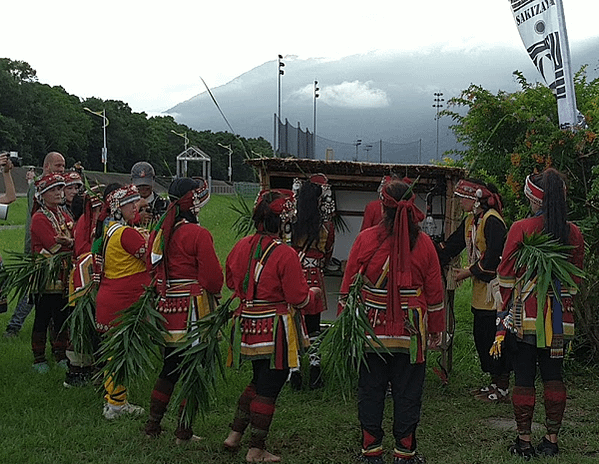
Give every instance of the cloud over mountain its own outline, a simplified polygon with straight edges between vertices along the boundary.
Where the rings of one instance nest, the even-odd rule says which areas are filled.
[[[314,80],[318,81],[321,96],[317,100],[317,136],[345,143],[353,150],[352,142],[360,138],[366,145],[380,140],[402,144],[414,143],[420,148],[423,161],[428,161],[436,156],[436,110],[433,106],[433,92],[443,92],[444,108],[449,99],[458,95],[472,84],[480,85],[494,93],[500,90],[511,92],[519,90],[519,86],[512,74],[515,69],[521,71],[530,83],[540,81],[540,77],[523,48],[511,48],[506,46],[478,47],[470,45],[466,48],[444,48],[428,49],[421,53],[411,52],[375,53],[349,56],[337,60],[305,59],[285,56],[285,74],[281,76],[282,96],[282,119],[293,125],[313,129],[313,98]],[[214,96],[236,132],[244,137],[262,137],[272,141],[274,116],[277,111],[277,61],[271,61],[254,68],[225,85],[212,89]],[[209,95],[205,92],[170,109],[167,113],[176,115],[176,120],[198,130],[227,131],[227,127]],[[570,44],[574,71],[587,64],[588,79],[597,78],[599,38]],[[441,152],[457,146],[447,117],[439,120],[439,147]]]

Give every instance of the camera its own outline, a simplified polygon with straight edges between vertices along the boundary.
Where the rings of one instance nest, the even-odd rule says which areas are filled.
[[[16,151],[0,150],[0,154],[6,154],[8,159],[9,159],[14,167],[20,167],[22,164],[22,159],[18,154]]]
[[[19,153],[15,151],[11,151],[10,153],[9,151],[9,158],[12,163],[14,167],[20,167],[22,164],[22,158],[17,154]]]

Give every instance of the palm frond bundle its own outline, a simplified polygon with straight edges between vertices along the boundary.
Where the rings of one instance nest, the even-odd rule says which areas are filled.
[[[92,356],[94,353],[94,345],[93,341],[96,336],[95,308],[98,286],[96,282],[90,281],[80,292],[80,296],[74,300],[74,306],[71,306],[72,310],[65,323],[70,335],[70,339],[75,353],[85,356]]]
[[[346,233],[350,231],[349,227],[344,219],[341,215],[337,214],[333,214],[331,219],[333,223],[336,233],[340,233],[342,234]]]
[[[321,365],[326,385],[335,388],[337,394],[340,392],[344,401],[355,391],[360,367],[366,360],[366,354],[368,348],[380,354],[390,352],[376,336],[368,318],[361,292],[364,282],[363,274],[358,273],[349,291],[344,309],[337,319],[323,333],[315,343],[322,360]]]
[[[231,306],[234,299],[231,297],[212,312],[192,324],[181,346],[174,351],[173,355],[183,354],[183,358],[179,368],[181,372],[180,381],[181,386],[175,398],[175,404],[184,404],[182,415],[183,422],[188,426],[192,423],[194,417],[199,413],[205,417],[215,396],[218,376],[225,377],[224,361],[220,342],[224,336],[224,330],[231,316]]]
[[[116,325],[105,334],[100,350],[99,363],[105,363],[104,373],[111,375],[114,385],[128,385],[138,378],[148,379],[150,374],[154,373],[163,360],[157,347],[164,346],[166,332],[163,323],[166,319],[156,310],[157,294],[155,287],[146,287],[144,292],[136,302],[128,308],[122,311],[116,321]]]
[[[243,195],[237,193],[235,202],[231,203],[230,208],[239,215],[235,220],[232,227],[235,230],[237,237],[244,237],[251,234],[254,229],[254,223],[252,219],[253,211],[253,206],[248,203]]]
[[[71,252],[62,252],[54,254],[28,253],[9,251],[5,251],[6,258],[4,261],[4,265],[0,273],[0,287],[11,293],[16,300],[20,301],[24,295],[43,293],[46,289],[49,286],[66,275],[66,271],[71,268]]]
[[[557,281],[572,288],[578,289],[578,287],[572,276],[584,277],[583,271],[568,261],[569,251],[574,248],[569,245],[565,245],[543,233],[534,233],[530,235],[525,235],[518,249],[515,253],[515,271],[525,270],[521,278],[522,283],[536,278],[537,306],[538,314],[542,313],[550,287],[556,298],[560,299],[560,292],[557,286]]]

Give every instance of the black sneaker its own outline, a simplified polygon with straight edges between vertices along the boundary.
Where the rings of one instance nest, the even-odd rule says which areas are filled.
[[[300,372],[301,371],[296,370],[292,371],[290,375],[289,382],[293,390],[298,390],[298,391],[302,389],[302,376]]]
[[[545,436],[542,440],[537,446],[535,450],[538,455],[545,456],[558,456],[559,452],[558,444],[550,442]]]
[[[380,455],[373,456],[365,455],[362,454],[358,456],[358,462],[368,464],[385,464],[383,457]]]
[[[79,387],[83,387],[89,383],[89,379],[81,373],[77,373],[67,372],[65,378],[65,380],[62,385],[66,388]]]
[[[522,457],[526,460],[529,460],[536,456],[536,452],[535,448],[531,444],[531,443],[520,439],[519,437],[516,437],[515,443],[509,447],[509,452],[514,455]]]
[[[393,464],[425,464],[426,462],[425,458],[422,456],[417,454],[409,458],[406,458],[394,457],[394,461]]]

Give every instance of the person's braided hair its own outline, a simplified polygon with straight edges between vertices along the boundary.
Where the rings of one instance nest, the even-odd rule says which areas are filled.
[[[543,198],[541,210],[544,217],[544,232],[548,234],[559,241],[564,244],[568,243],[570,229],[567,223],[567,208],[564,176],[560,172],[553,168],[548,168],[539,174],[530,177],[530,179],[535,185],[543,190]]]

